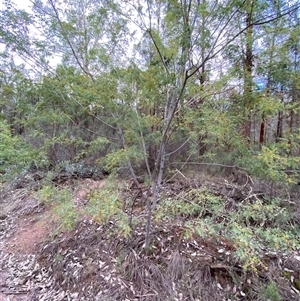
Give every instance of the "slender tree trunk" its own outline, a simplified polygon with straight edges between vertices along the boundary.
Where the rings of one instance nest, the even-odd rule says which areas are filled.
[[[289,148],[289,155],[292,155],[292,149],[291,140],[291,136],[293,133],[293,128],[294,118],[294,114],[293,110],[290,110],[289,128],[289,138],[288,142]]]
[[[289,125],[289,134],[292,134],[293,132],[294,115],[294,114],[293,110],[290,110],[290,114]]]
[[[173,90],[170,95],[168,94],[166,98],[165,109],[164,126],[162,130],[162,136],[159,148],[159,152],[156,160],[152,178],[153,180],[153,192],[152,203],[150,203],[150,197],[147,198],[147,207],[148,211],[146,229],[145,246],[146,250],[149,250],[150,244],[150,238],[152,218],[152,213],[155,209],[159,198],[166,161],[166,148],[170,135],[176,111],[184,95],[184,93],[189,77],[186,68],[186,63],[189,57],[189,52],[191,48],[191,31],[189,17],[191,6],[191,1],[188,3],[184,2],[183,7],[182,14],[184,25],[184,31],[187,36],[182,42],[181,49],[181,57],[180,61],[181,63],[179,75],[176,80]],[[158,52],[160,52],[150,31],[148,31],[151,38]],[[166,73],[169,74],[169,72],[166,65],[165,66]]]
[[[259,138],[260,136],[259,141],[261,147],[263,145],[265,141],[264,142],[265,136],[265,116],[263,112],[262,117],[262,121],[260,127],[260,134]]]
[[[203,87],[207,79],[206,76],[205,51],[207,49],[204,47],[202,48],[201,49],[201,58],[203,63],[201,69],[199,78],[200,84],[200,89],[201,89],[205,88]],[[204,141],[207,137],[207,133],[203,135],[199,135],[198,139],[199,157],[200,161],[202,160],[202,156],[205,154],[206,150],[206,145]],[[202,15],[201,20],[201,32],[202,30],[201,36],[203,40],[201,44],[205,45],[206,41],[204,40],[205,36],[206,20],[206,19],[205,15]],[[206,4],[206,0],[202,0],[202,4]],[[203,101],[200,102],[203,103]]]
[[[277,125],[276,134],[276,140],[274,141],[278,142],[283,136],[283,113],[284,112],[280,111],[278,113]],[[282,104],[284,102],[283,95],[283,86],[281,86],[281,90],[279,91],[281,91],[280,96],[281,94],[281,100]]]
[[[149,144],[148,149],[149,156],[148,160],[150,169],[153,173],[153,171],[155,167],[155,163],[158,151],[158,147],[156,142],[154,140]],[[153,108],[150,109],[150,115],[156,118],[160,116],[157,116],[159,110],[158,109],[156,103],[155,105],[154,103]],[[155,135],[154,133],[159,130],[157,125],[152,125],[151,128],[151,132]]]
[[[243,135],[245,140],[249,143],[251,138],[251,129],[252,119],[251,121],[252,116],[250,112],[250,108],[252,101],[253,78],[252,77],[254,64],[253,63],[254,59],[253,52],[253,11],[254,1],[252,1],[247,9],[246,16],[246,45],[244,63],[244,106],[245,118],[243,128]]]
[[[278,113],[277,127],[276,134],[276,142],[279,142],[280,138],[282,138],[283,128],[283,114],[281,111],[279,112]]]

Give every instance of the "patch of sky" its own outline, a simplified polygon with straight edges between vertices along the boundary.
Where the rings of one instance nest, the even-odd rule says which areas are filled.
[[[262,91],[266,88],[267,82],[267,80],[263,77],[258,77],[254,79],[254,81],[256,88],[257,91]]]

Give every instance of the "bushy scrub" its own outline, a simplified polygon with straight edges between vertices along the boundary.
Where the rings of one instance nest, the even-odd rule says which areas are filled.
[[[47,204],[45,205],[50,205],[55,215],[58,220],[58,224],[57,231],[64,230],[68,231],[73,229],[76,225],[79,220],[80,215],[73,202],[73,198],[72,193],[70,190],[63,188],[58,189],[58,188],[52,185],[46,185],[36,193],[36,196],[40,202]]]
[[[117,233],[126,237],[130,235],[131,231],[126,213],[123,210],[123,202],[120,197],[118,189],[114,183],[109,183],[100,190],[96,190],[91,193],[88,197],[89,201],[86,210],[89,215],[98,223],[103,224],[113,221],[117,228]]]
[[[5,120],[1,120],[1,115],[0,118],[0,172],[0,176],[3,178],[9,178],[19,172],[26,167],[28,167],[33,160],[38,158],[39,156],[37,151],[32,149],[29,144],[24,141],[21,137],[13,134],[9,125]]]
[[[184,235],[189,236],[196,233],[202,237],[216,237],[220,235],[228,239],[234,243],[235,250],[235,254],[243,264],[244,269],[255,271],[260,266],[262,266],[262,250],[274,250],[289,251],[298,249],[300,247],[299,240],[299,228],[291,226],[291,221],[293,214],[285,206],[283,201],[279,198],[268,200],[256,197],[256,198],[235,201],[234,207],[228,203],[233,201],[209,191],[209,189],[203,187],[199,189],[192,189],[184,191],[173,197],[167,198],[161,201],[155,214],[155,218],[156,222],[180,223],[185,227]]]
[[[278,290],[278,288],[275,282],[272,281],[267,284],[261,287],[260,290],[259,295],[262,301],[281,301],[282,299],[282,298]]]

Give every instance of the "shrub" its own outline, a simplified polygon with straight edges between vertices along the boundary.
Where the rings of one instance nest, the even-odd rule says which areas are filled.
[[[259,295],[262,301],[281,301],[282,299],[282,298],[278,290],[278,288],[275,282],[274,281],[270,281],[269,283],[261,287],[260,290]]]

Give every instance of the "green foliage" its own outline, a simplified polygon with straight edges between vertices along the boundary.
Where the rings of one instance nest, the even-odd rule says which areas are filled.
[[[276,182],[280,182],[290,184],[295,183],[296,181],[295,175],[287,175],[286,170],[297,168],[300,162],[300,157],[296,156],[290,156],[289,151],[289,146],[288,141],[282,139],[281,143],[272,144],[268,146],[263,146],[261,151],[254,155],[249,163],[249,166],[246,162],[246,165],[250,172],[262,178],[270,179]]]
[[[265,200],[261,199],[247,200],[237,203],[235,209],[231,211],[225,200],[203,187],[199,189],[193,189],[181,193],[174,198],[164,199],[161,201],[154,215],[154,219],[158,222],[176,222],[181,221],[184,225],[183,235],[190,238],[193,233],[196,233],[202,237],[208,237],[221,235],[231,240],[235,245],[236,250],[235,254],[241,261],[245,270],[257,271],[257,268],[262,265],[261,256],[261,249],[279,250],[283,251],[296,250],[300,247],[299,240],[299,227],[291,227],[290,222],[293,216],[292,209],[287,209],[281,199]]]
[[[73,200],[72,193],[68,190],[63,188],[59,189],[52,185],[46,185],[36,193],[36,197],[39,201],[51,206],[53,211],[55,215],[58,220],[58,227],[55,231],[65,231],[63,230],[69,231],[73,229],[76,225],[79,220],[80,216],[79,212],[74,205]]]
[[[58,205],[62,203],[66,203],[72,200],[72,194],[69,190],[65,189],[59,189],[53,185],[49,184],[48,185],[44,185],[40,190],[36,192],[36,196],[42,203]]]
[[[235,253],[238,258],[243,264],[244,270],[249,270],[257,273],[257,267],[263,267],[261,260],[260,250],[264,245],[257,235],[257,228],[253,227],[246,227],[245,225],[234,222],[228,227],[226,227],[224,232],[234,241],[236,245],[236,249]],[[268,245],[264,247],[269,247]]]
[[[118,167],[127,166],[128,162],[132,162],[134,164],[139,164],[143,159],[144,153],[135,147],[129,147],[131,148],[121,149],[117,150],[108,154],[104,159],[105,160],[100,160],[101,163],[103,161],[105,165],[105,169],[108,171],[112,171],[116,169]]]
[[[61,230],[65,230],[68,231],[73,230],[79,220],[79,213],[76,209],[72,201],[73,200],[69,200],[61,203],[54,208],[54,212],[58,218],[59,220],[59,226],[57,230],[57,231]]]
[[[32,149],[19,135],[13,135],[12,131],[10,127],[5,120],[0,120],[0,150],[1,148],[0,157],[0,171],[1,177],[5,178],[9,178],[13,176],[16,172],[20,172],[24,168],[28,167],[33,160],[38,160],[39,156],[36,150]]]
[[[281,301],[282,299],[277,286],[275,282],[274,281],[270,281],[269,283],[261,287],[259,292],[259,296],[262,300],[263,301]]]
[[[191,220],[186,222],[186,227],[193,230],[194,232],[195,233],[204,238],[213,237],[217,235],[220,229],[218,228],[216,224],[214,224],[214,219],[210,217],[206,217],[206,218]]]
[[[126,214],[123,210],[123,203],[120,197],[116,184],[113,180],[111,183],[108,183],[98,191],[93,191],[88,197],[89,202],[86,209],[87,213],[98,223],[103,224],[110,222],[114,223],[116,227],[116,231],[118,235],[127,237],[131,234],[131,230],[129,224],[128,218]]]
[[[262,247],[274,250],[295,250],[299,248],[298,233],[298,229],[292,228],[290,225],[290,220],[292,217],[292,212],[288,212],[281,201],[279,199],[268,202],[262,202],[260,199],[253,202],[240,203],[235,211],[229,213],[228,218],[229,223],[224,223],[223,233],[236,241],[237,245],[236,255],[244,262],[244,267],[254,270],[260,263],[260,251]]]
[[[298,239],[298,235],[297,231],[299,231],[299,229],[295,229],[291,228],[287,230],[277,227],[273,228],[268,228],[264,230],[260,229],[259,231],[258,229],[258,234],[263,241],[265,245],[267,245],[271,248],[277,250],[285,250],[287,249],[292,250],[296,250],[298,249],[300,245]]]
[[[107,138],[103,137],[98,137],[89,143],[88,149],[88,153],[91,154],[92,154],[98,151],[102,151],[104,148],[109,142],[109,140]]]
[[[249,226],[253,225],[263,227],[276,223],[278,217],[280,216],[281,218],[286,217],[287,219],[287,212],[285,208],[281,206],[278,200],[273,200],[272,202],[268,203],[262,200],[258,199],[253,202],[246,201],[243,203],[238,205],[238,207],[241,207],[239,216],[236,216],[235,212],[232,212],[231,217],[232,220],[237,220],[235,219],[240,218],[242,222]]]
[[[278,99],[274,97],[266,96],[262,94],[259,94],[256,101],[255,108],[256,109],[262,114],[264,114],[265,117],[274,117],[278,112],[283,110],[284,108],[284,106],[280,99]]]
[[[208,191],[204,189],[192,189],[186,192],[181,193],[173,199],[173,198],[166,199],[161,201],[155,213],[155,220],[173,220],[177,218],[186,218],[193,217],[202,218],[208,216],[214,216],[218,214],[224,210],[224,204],[221,199]]]

